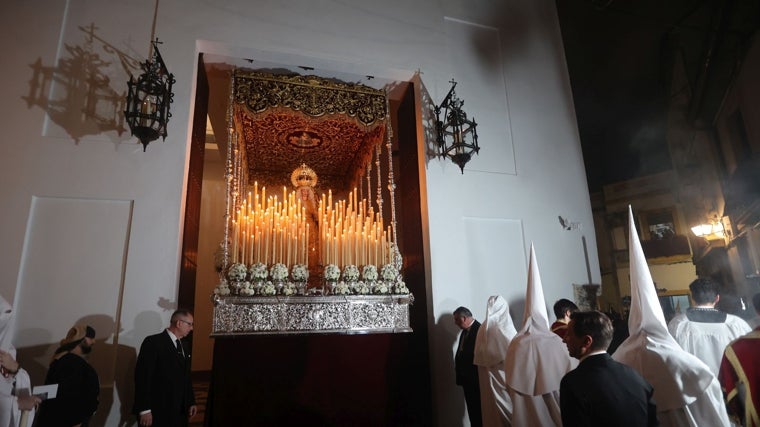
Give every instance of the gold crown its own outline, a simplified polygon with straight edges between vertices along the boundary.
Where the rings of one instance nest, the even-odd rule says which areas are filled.
[[[296,187],[302,187],[306,186],[311,187],[315,187],[317,183],[318,179],[317,175],[314,170],[309,167],[303,162],[302,165],[294,170],[291,175],[291,180],[292,184]]]

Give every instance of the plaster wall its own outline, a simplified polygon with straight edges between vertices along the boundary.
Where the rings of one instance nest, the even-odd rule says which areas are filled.
[[[40,348],[28,356],[43,366],[55,343],[81,316],[99,314],[116,323],[103,343],[133,350],[106,356],[118,368],[127,365],[144,336],[162,330],[176,304],[182,218],[198,52],[239,55],[254,54],[256,59],[299,65],[305,62],[324,69],[402,80],[420,79],[420,91],[439,103],[449,89],[448,79],[455,78],[467,112],[478,118],[481,150],[462,173],[449,161],[429,160],[423,166],[423,211],[430,215],[424,227],[429,246],[430,349],[436,426],[466,424],[461,391],[453,383],[453,350],[457,332],[449,314],[459,305],[468,306],[482,321],[488,295],[501,294],[509,301],[514,320],[521,324],[529,245],[535,243],[548,305],[560,297],[572,298],[572,283],[600,282],[593,222],[554,1],[369,1],[239,1],[165,0],[159,4],[155,35],[161,38],[163,59],[177,80],[167,140],[151,142],[146,152],[125,132],[95,127],[77,112],[86,99],[64,96],[76,92],[70,81],[81,81],[85,71],[65,72],[70,60],[91,49],[105,62],[98,69],[114,92],[126,92],[127,73],[115,50],[142,61],[147,54],[154,3],[83,0],[26,2],[15,0],[6,3],[0,21],[0,45],[5,53],[4,78],[0,86],[3,144],[0,235],[4,236],[0,261],[0,292],[22,312],[35,312],[16,324],[16,347]],[[114,219],[125,231],[126,247],[107,281],[77,281],[64,274],[66,265],[86,265],[75,240],[69,249],[30,254],[30,240],[38,231],[31,209],[34,197],[126,202],[132,214]],[[115,386],[105,425],[116,425],[128,416],[129,385],[108,377],[101,381]],[[25,278],[43,263],[32,263],[30,256],[57,259],[46,281],[31,283]],[[81,296],[68,305],[44,298],[44,287]],[[39,65],[67,78],[40,86]],[[60,227],[75,227],[69,233],[91,231],[88,224],[71,217]],[[558,215],[580,224],[567,231],[559,224]],[[82,29],[94,24],[95,40]],[[105,285],[112,291],[90,292]],[[419,144],[425,144],[422,126]]]

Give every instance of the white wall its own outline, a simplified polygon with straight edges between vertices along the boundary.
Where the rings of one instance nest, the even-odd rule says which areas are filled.
[[[0,121],[3,127],[1,234],[4,238],[0,260],[0,292],[21,311],[34,309],[51,345],[64,334],[70,319],[121,307],[121,311],[105,313],[121,325],[104,342],[138,349],[143,336],[161,330],[176,302],[183,204],[197,52],[248,54],[277,63],[308,62],[319,68],[408,80],[419,70],[424,89],[435,103],[441,101],[454,77],[467,112],[477,118],[482,149],[462,175],[453,163],[434,160],[425,165],[430,263],[431,350],[435,416],[438,425],[460,425],[464,419],[461,390],[454,386],[452,352],[456,332],[449,313],[459,305],[468,305],[479,319],[484,316],[487,295],[501,294],[510,302],[515,320],[522,317],[528,246],[535,241],[548,306],[559,297],[572,297],[572,284],[589,281],[581,237],[586,237],[592,282],[600,281],[591,211],[554,3],[548,0],[438,1],[240,1],[165,0],[160,3],[156,31],[164,60],[177,79],[168,139],[151,143],[146,154],[126,133],[99,129],[80,114],[58,115],[58,104],[36,105],[28,101],[35,62],[49,68],[62,64],[90,46],[80,26],[96,25],[96,36],[140,61],[147,55],[154,1],[83,0],[26,2],[10,0],[0,18],[0,46],[5,55],[1,92]],[[85,283],[66,279],[65,266],[82,260],[83,253],[73,243],[70,252],[42,252],[38,257],[59,257],[49,285],[80,294],[82,299],[64,307],[53,301],[27,297],[24,270],[41,262],[24,259],[26,237],[38,232],[29,210],[34,197],[127,201],[132,207],[126,253],[114,263],[124,265],[123,277]],[[100,67],[113,91],[125,92],[127,75],[117,57],[95,41],[91,46],[107,64]],[[50,96],[76,112],[84,98],[71,86],[77,97],[65,98],[68,88],[57,86]],[[119,302],[107,300],[109,292],[91,293],[89,289],[118,285],[124,288]],[[582,225],[580,230],[565,231],[558,225],[558,214]],[[120,415],[117,395],[107,425],[115,425]],[[89,225],[73,220],[60,226],[86,231]],[[33,325],[18,322],[17,331],[21,332]],[[79,80],[84,73],[77,70],[68,77]],[[46,121],[44,107],[55,119]]]

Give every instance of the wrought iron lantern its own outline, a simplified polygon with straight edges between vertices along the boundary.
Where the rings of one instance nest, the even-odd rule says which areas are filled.
[[[474,119],[468,119],[466,112],[462,109],[464,101],[458,98],[455,92],[456,82],[452,79],[452,86],[440,106],[434,106],[436,116],[437,148],[439,157],[446,157],[459,166],[462,174],[466,163],[470,161],[473,154],[479,153],[478,138],[476,130],[477,124]]]
[[[173,74],[169,73],[158,49],[158,39],[152,42],[153,50],[152,57],[140,65],[144,72],[135,80],[133,75],[128,82],[128,91],[126,107],[124,114],[132,135],[137,137],[143,145],[145,151],[149,143],[161,137],[165,140],[167,133],[167,125],[171,116],[170,105],[173,101],[172,85],[176,82]]]

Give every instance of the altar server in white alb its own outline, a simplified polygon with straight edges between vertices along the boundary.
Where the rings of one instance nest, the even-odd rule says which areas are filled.
[[[708,366],[696,357],[682,349],[669,333],[634,223],[632,211],[629,206],[629,247],[631,294],[631,305],[628,326],[631,335],[618,347],[612,358],[637,370],[653,387],[658,417],[662,427],[678,426],[709,427],[729,426],[729,422],[719,383]]]
[[[517,333],[510,316],[508,304],[505,299],[500,296],[491,296],[488,301],[486,318],[479,328],[475,345],[474,364],[478,366],[478,372],[481,395],[482,421],[484,426],[511,426],[512,404],[506,388],[504,366],[508,347],[512,339]]]
[[[535,251],[531,244],[525,311],[522,327],[509,345],[505,365],[505,372],[507,389],[513,405],[512,425],[517,427],[528,426],[536,426],[549,427],[562,425],[560,409],[559,390],[561,380],[565,374],[577,366],[577,361],[569,356],[566,347],[559,336],[550,330],[546,306]]]
[[[695,303],[696,307],[690,307],[683,313],[677,315],[669,322],[668,327],[669,332],[683,349],[696,356],[708,365],[717,378],[722,357],[728,344],[735,339],[750,332],[751,328],[746,321],[737,316],[723,312],[715,308],[720,298],[720,287],[719,283],[709,278],[698,278],[689,285],[691,296]]]

